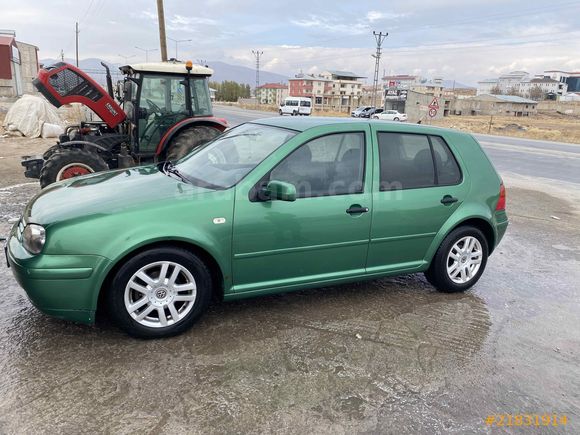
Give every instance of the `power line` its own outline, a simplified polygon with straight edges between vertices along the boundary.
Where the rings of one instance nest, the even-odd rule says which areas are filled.
[[[382,44],[388,35],[388,33],[383,34],[382,32],[377,33],[376,31],[372,31],[375,38],[377,46],[376,47],[376,54],[371,56],[375,58],[375,66],[373,86],[372,105],[374,107],[376,107],[376,95],[378,90],[379,72],[380,63],[381,51]]]
[[[253,55],[256,57],[256,81],[254,93],[257,98],[257,90],[259,86],[259,74],[260,62],[260,58],[263,54],[263,51],[256,50],[252,50]]]

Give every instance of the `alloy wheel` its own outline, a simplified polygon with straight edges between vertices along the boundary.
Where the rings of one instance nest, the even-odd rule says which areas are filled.
[[[460,284],[464,284],[470,281],[475,277],[481,266],[483,255],[483,250],[481,244],[477,238],[472,236],[467,236],[458,240],[452,247],[448,255],[446,264],[447,268],[447,273],[450,279],[455,283]]]
[[[178,263],[170,261],[159,261],[144,266],[131,276],[126,286],[124,296],[125,307],[128,313],[135,321],[144,326],[155,328],[161,328],[171,326],[183,320],[196,304],[197,288],[194,277],[188,269]]]

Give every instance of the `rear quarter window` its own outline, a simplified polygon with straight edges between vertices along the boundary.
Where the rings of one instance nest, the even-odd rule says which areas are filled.
[[[438,184],[443,185],[449,185],[458,184],[461,180],[461,172],[458,164],[454,156],[443,138],[436,136],[431,136],[431,141],[436,164],[436,168],[438,177]]]

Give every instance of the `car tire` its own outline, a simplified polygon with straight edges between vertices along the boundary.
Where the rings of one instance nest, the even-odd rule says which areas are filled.
[[[210,271],[201,259],[191,252],[184,249],[173,247],[161,247],[139,253],[122,265],[115,275],[106,295],[107,308],[112,319],[119,327],[133,337],[150,339],[174,336],[186,331],[199,319],[206,309],[210,301],[212,290],[212,281]]]
[[[399,121],[399,118],[398,117],[394,117],[393,120],[394,121]]]
[[[279,110],[279,115],[282,116],[283,114],[282,110]]]
[[[465,291],[477,283],[486,267],[489,249],[487,241],[483,233],[477,228],[470,226],[460,226],[447,235],[439,247],[433,258],[430,266],[425,275],[428,281],[441,292],[453,293]]]
[[[168,148],[166,159],[170,161],[176,161],[187,155],[194,149],[212,140],[220,134],[221,134],[221,130],[208,126],[194,126],[180,131],[171,141]]]
[[[296,116],[299,114],[295,111],[293,111],[292,114],[292,116]]]
[[[62,148],[61,150],[52,152],[47,160],[45,160],[39,176],[40,185],[43,188],[55,182],[81,175],[85,175],[96,172],[104,171],[109,169],[107,163],[95,152],[77,148]]]

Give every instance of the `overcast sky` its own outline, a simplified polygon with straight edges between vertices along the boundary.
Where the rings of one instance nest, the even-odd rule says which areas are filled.
[[[494,0],[446,0],[358,1],[327,0],[311,1],[249,0],[165,0],[167,35],[175,39],[193,39],[179,45],[179,58],[217,60],[253,67],[252,49],[264,50],[262,69],[290,76],[300,71],[314,73],[330,69],[348,70],[372,78],[374,67],[374,46],[373,30],[389,32],[381,61],[381,72],[419,74],[429,77],[436,76],[471,84],[481,79],[518,69],[540,74],[544,69],[580,70],[580,1]],[[155,48],[159,46],[155,0],[20,0],[0,0],[0,28],[16,30],[18,39],[39,46],[39,58],[57,58],[63,48],[66,57],[74,57],[74,22],[80,21],[80,58],[96,57],[117,63],[125,56],[135,56],[131,60],[144,60],[145,54],[134,47]],[[169,56],[175,56],[175,44],[168,40]],[[158,51],[150,53],[150,60],[159,56]]]

